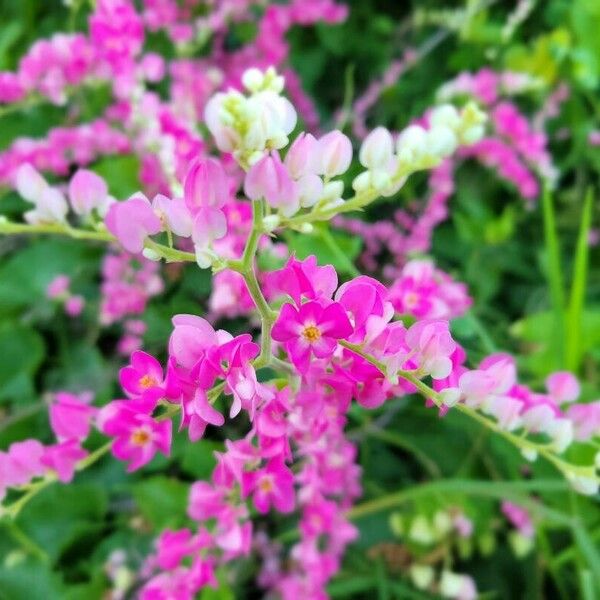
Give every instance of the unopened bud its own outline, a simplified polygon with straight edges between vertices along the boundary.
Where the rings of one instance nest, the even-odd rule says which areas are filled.
[[[161,255],[159,254],[154,250],[150,248],[144,248],[142,252],[143,256],[147,259],[151,261],[156,262],[160,261],[161,257]]]

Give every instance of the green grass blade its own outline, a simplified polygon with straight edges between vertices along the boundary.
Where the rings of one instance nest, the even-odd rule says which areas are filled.
[[[563,278],[561,263],[560,246],[556,228],[556,223],[553,199],[547,184],[544,188],[542,201],[544,228],[546,271],[552,307],[555,317],[554,327],[555,331],[554,339],[556,362],[556,367],[562,367],[565,362],[565,348],[564,344],[565,328],[564,312],[565,308],[565,298]]]
[[[580,365],[582,357],[582,350],[583,314],[588,271],[589,247],[589,232],[591,227],[593,192],[590,187],[586,194],[576,248],[573,277],[567,314],[566,331],[566,365],[568,369],[576,371]]]

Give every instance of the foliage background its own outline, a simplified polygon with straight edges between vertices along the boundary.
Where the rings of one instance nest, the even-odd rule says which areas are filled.
[[[600,3],[596,0],[538,0],[530,16],[507,41],[501,31],[513,2],[488,2],[485,10],[471,2],[352,0],[349,22],[335,27],[323,26],[291,32],[293,62],[326,123],[409,45],[418,47],[438,35],[443,39],[396,85],[384,91],[368,122],[399,129],[433,102],[436,88],[459,72],[485,66],[521,70],[541,77],[549,87],[566,80],[572,92],[558,119],[551,121],[552,151],[562,176],[554,198],[565,281],[572,282],[576,241],[586,187],[598,184],[600,148],[587,144],[588,132],[600,126]],[[408,489],[402,511],[434,512],[437,506],[462,505],[481,530],[480,551],[490,522],[500,521],[497,500],[521,491],[523,487],[499,482],[534,477],[543,480],[552,491],[540,494],[547,509],[540,522],[535,551],[522,560],[516,559],[500,526],[493,555],[465,548],[460,570],[473,574],[488,598],[600,597],[600,513],[597,502],[557,490],[561,478],[545,464],[527,468],[514,450],[455,413],[440,421],[418,403],[402,400],[386,405],[386,434],[368,424],[382,413],[352,410],[352,436],[359,442],[366,500]],[[0,598],[9,600],[63,598],[70,600],[101,598],[108,584],[102,566],[113,549],[122,548],[135,560],[144,556],[158,528],[183,526],[189,482],[209,475],[213,465],[212,452],[231,431],[227,426],[192,446],[179,435],[171,459],[159,458],[133,476],[126,476],[122,464],[108,459],[79,475],[72,486],[53,486],[34,499],[15,523],[0,522]],[[99,328],[96,322],[101,248],[63,239],[0,239],[0,449],[31,435],[50,442],[44,394],[55,389],[94,390],[99,405],[117,396],[116,375],[122,361],[113,351],[119,331]],[[461,169],[449,220],[435,231],[433,253],[440,266],[468,284],[475,301],[473,311],[453,323],[453,332],[475,358],[498,348],[515,353],[523,373],[537,386],[551,369],[564,366],[564,340],[552,336],[554,314],[547,280],[550,272],[540,201],[531,209],[487,170],[470,163]],[[398,543],[389,527],[389,510],[357,518],[362,536],[350,551],[340,578],[330,586],[332,598],[426,598],[376,555],[382,542]],[[0,0],[0,69],[11,69],[35,39],[69,27],[84,28],[86,10],[80,1],[76,12],[57,1]],[[152,300],[144,318],[148,325],[144,349],[162,358],[173,313],[203,313],[210,290],[210,276],[192,267],[179,278],[167,279],[166,293]],[[584,319],[573,365],[583,377],[584,399],[599,396],[600,326],[600,247],[590,248],[585,307],[581,314],[566,314],[571,329]],[[66,110],[41,104],[18,113],[0,114],[0,150],[19,135],[40,136],[52,125],[70,121]],[[67,273],[87,301],[84,318],[72,321],[45,299],[45,287],[57,273]],[[127,156],[103,159],[92,167],[106,178],[113,194],[121,198],[138,189],[136,160]],[[220,591],[203,593],[202,598],[260,597],[251,584],[256,565],[240,563],[234,583],[224,578]],[[346,265],[311,239],[294,238],[290,243],[299,254],[314,252],[348,276]],[[107,97],[97,89],[80,103],[89,119],[101,112]],[[1,191],[0,211],[7,216],[19,214],[25,206],[14,193]],[[425,179],[416,177],[393,203],[423,194]],[[351,259],[360,252],[360,240],[339,234],[339,242]],[[542,102],[547,89],[528,99],[531,110]],[[377,207],[377,218],[395,206],[390,202]],[[242,39],[254,33],[241,27],[233,33]],[[160,50],[165,42],[158,37],[150,43]],[[561,129],[570,133],[566,140],[555,139]],[[462,481],[489,481],[482,487]],[[226,323],[233,333],[241,324]],[[275,523],[283,532],[290,524]]]

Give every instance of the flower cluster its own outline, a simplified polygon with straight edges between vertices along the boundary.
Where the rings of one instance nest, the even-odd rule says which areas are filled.
[[[445,218],[457,161],[473,156],[516,185],[525,199],[537,196],[538,184],[530,169],[547,178],[555,176],[544,135],[536,131],[511,102],[499,100],[500,92],[517,93],[532,82],[513,73],[465,75],[439,91],[444,102],[396,134],[380,126],[363,137],[350,197],[345,198],[343,175],[352,173],[353,143],[342,131],[299,132],[297,109],[284,94],[286,79],[277,69],[287,56],[286,32],[292,25],[344,19],[345,9],[331,0],[294,1],[265,7],[255,41],[231,51],[224,41],[228,24],[242,21],[254,0],[225,0],[208,16],[195,17],[194,3],[146,0],[139,12],[130,0],[98,0],[89,21],[89,36],[56,37],[33,48],[16,73],[0,76],[0,101],[16,102],[36,92],[62,104],[71,86],[88,85],[90,78],[111,86],[111,104],[97,123],[53,131],[41,142],[20,140],[0,156],[0,180],[15,187],[34,208],[23,215],[24,224],[0,220],[0,233],[54,233],[113,245],[102,266],[100,321],[105,326],[143,313],[150,298],[163,291],[159,262],[191,262],[216,273],[209,305],[211,317],[246,315],[261,333],[249,328],[235,336],[196,314],[175,314],[164,363],[141,349],[145,322],[129,318],[118,350],[131,356],[118,375],[124,395],[97,409],[86,398],[58,392],[50,406],[50,422],[58,443],[46,447],[34,439],[12,444],[0,457],[0,497],[11,487],[25,498],[56,478],[64,482],[108,449],[133,473],[172,449],[174,418],[193,444],[205,435],[209,426],[230,434],[227,419],[247,429],[240,439],[227,439],[209,481],[196,481],[190,488],[187,528],[162,531],[138,575],[141,599],[194,598],[205,586],[217,586],[216,569],[254,552],[263,560],[258,582],[267,592],[285,599],[326,597],[326,585],[340,569],[345,549],[358,535],[349,511],[362,493],[356,447],[344,433],[353,404],[374,410],[392,399],[418,393],[442,415],[459,410],[513,443],[529,462],[541,456],[553,463],[580,493],[595,494],[600,480],[594,466],[572,464],[561,457],[571,445],[600,435],[600,403],[578,404],[579,382],[570,372],[549,375],[544,393],[518,382],[514,358],[504,354],[489,355],[474,369],[469,367],[466,352],[453,337],[450,320],[465,313],[472,302],[465,287],[422,257],[406,261],[408,253],[428,250],[434,226]],[[383,272],[390,285],[363,274],[341,283],[333,266],[291,256],[280,234],[287,228],[304,235],[330,220],[366,238],[365,264],[376,274],[378,253],[386,247],[397,263]],[[395,195],[413,173],[430,169],[431,194],[423,215],[411,206],[395,213],[394,222],[364,223],[338,220],[340,215]],[[414,517],[403,530],[416,545],[461,544],[475,529],[468,516],[459,510]],[[140,158],[142,190],[125,199],[113,199],[103,178],[84,167],[98,155],[131,151]],[[417,588],[434,589],[444,597],[469,600],[477,596],[471,577],[416,561],[409,572]],[[145,31],[165,30],[183,57],[189,46],[211,42],[210,57],[199,59],[178,58],[168,63],[144,51]],[[261,520],[272,512],[296,518],[299,535],[287,549],[270,538]],[[64,302],[70,315],[80,310],[64,275],[51,282],[46,295]],[[531,522],[523,508],[506,502],[502,511],[523,537],[531,537]],[[94,425],[110,441],[89,456],[82,445]],[[166,101],[146,86],[168,75],[170,90]],[[77,166],[69,182],[50,184],[40,171],[65,177]],[[258,269],[262,257],[279,259],[280,269]],[[213,139],[204,139],[195,124],[202,117]],[[21,499],[1,510],[13,515],[23,506]],[[305,120],[309,127],[314,107],[303,101]],[[49,54],[51,76],[40,67],[43,53]],[[493,133],[486,132],[487,116],[472,99],[486,105]],[[465,95],[471,98],[459,108],[446,101]]]
[[[92,420],[96,413],[96,409],[90,405],[92,395],[87,393],[78,396],[65,392],[58,392],[53,396],[49,409],[51,427],[57,439],[56,443],[46,446],[34,438],[11,444],[6,452],[0,452],[0,499],[4,498],[8,488],[19,488],[25,486],[35,479],[48,476],[59,479],[63,484],[71,481],[79,464],[88,454],[81,444],[89,434]]]

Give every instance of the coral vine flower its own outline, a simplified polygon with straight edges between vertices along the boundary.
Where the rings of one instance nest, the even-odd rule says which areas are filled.
[[[142,351],[137,351],[132,353],[131,358],[131,365],[125,367],[120,370],[119,377],[120,383],[126,394],[132,398],[141,397],[151,400],[158,400],[162,395],[167,395],[162,367],[158,360],[150,355]]]
[[[295,256],[291,256],[284,268],[266,274],[266,278],[271,297],[275,297],[280,294],[287,294],[293,299],[297,306],[301,305],[302,298],[313,300],[321,297],[329,299],[337,287],[338,280],[337,274],[332,265],[318,266],[316,257],[312,255],[300,262]]]
[[[346,338],[352,334],[353,329],[342,305],[336,302],[331,303],[327,307],[323,307],[319,302],[311,301],[297,308],[288,303],[283,306],[272,331],[272,339],[285,343],[287,351],[292,361],[302,373],[308,369],[311,352],[318,358],[327,358],[331,356],[337,347],[337,340]]]
[[[286,466],[281,458],[274,458],[268,462],[264,468],[254,472],[244,473],[242,479],[242,492],[245,497],[252,493],[255,506],[260,513],[265,514],[269,511],[271,504],[281,513],[290,513],[294,507],[294,477],[290,469]]]
[[[159,422],[143,412],[137,412],[127,405],[128,401],[120,402],[116,401],[108,405],[101,411],[100,428],[104,434],[115,438],[112,447],[113,454],[118,460],[129,461],[128,472],[134,471],[151,461],[158,450],[168,456],[170,452],[172,429],[171,421],[167,420]]]
[[[160,219],[153,210],[147,198],[140,194],[137,194],[125,201],[112,204],[108,211],[105,220],[106,227],[118,240],[127,251],[137,254],[144,249],[144,241],[147,236],[159,233],[162,229],[162,224]]]
[[[93,172],[85,169],[79,169],[69,182],[68,193],[69,200],[74,212],[80,215],[87,216],[95,209],[102,213],[108,208],[109,199],[108,194],[108,188],[104,179]]]
[[[88,394],[84,394],[78,396],[64,392],[58,392],[55,396],[54,401],[49,410],[50,422],[52,429],[59,440],[66,440],[71,439],[84,440],[89,434],[92,418],[98,410],[88,404],[92,397]]]
[[[265,199],[270,206],[281,211],[286,216],[290,216],[297,212],[300,206],[300,199],[298,186],[291,176],[287,168],[282,162],[278,153],[275,151],[265,156],[250,168],[246,176],[244,187],[245,194],[252,200]]]

